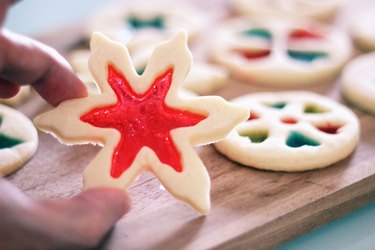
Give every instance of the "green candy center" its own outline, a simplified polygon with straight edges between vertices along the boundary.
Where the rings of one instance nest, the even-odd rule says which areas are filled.
[[[287,139],[286,144],[290,147],[296,148],[304,146],[319,146],[320,144],[319,142],[307,136],[295,131],[292,131],[289,135]]]
[[[164,29],[165,27],[164,19],[163,18],[159,16],[154,18],[143,20],[133,16],[127,18],[127,23],[134,29],[153,28],[160,29]]]
[[[252,143],[260,143],[264,141],[268,138],[268,131],[264,130],[253,130],[255,131],[251,131],[239,132],[240,136],[249,138],[250,139]]]
[[[288,50],[288,56],[296,60],[307,62],[312,62],[315,60],[328,57],[328,54],[324,52],[304,52],[300,51]]]
[[[19,144],[23,143],[23,141],[19,139],[8,136],[0,132],[0,149],[9,148],[13,147]],[[3,118],[0,114],[0,127],[3,121]]]

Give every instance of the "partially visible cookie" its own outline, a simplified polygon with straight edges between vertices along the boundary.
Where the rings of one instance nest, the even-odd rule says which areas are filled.
[[[221,25],[217,27],[211,48],[212,60],[227,67],[233,76],[241,80],[252,83],[276,87],[294,87],[328,82],[334,80],[346,61],[350,58],[352,49],[349,37],[343,32],[332,26],[314,21],[304,19],[260,17],[248,18],[243,17],[226,21]]]
[[[9,106],[15,107],[20,105],[30,96],[31,90],[29,86],[22,86],[16,96],[6,99],[0,99],[0,103],[2,103]]]
[[[93,31],[98,31],[103,33],[110,38],[117,41],[125,43],[131,52],[140,48],[158,44],[160,42],[171,37],[179,30],[183,29],[189,34],[189,40],[193,39],[204,27],[206,22],[206,17],[200,10],[189,4],[185,3],[176,4],[175,2],[155,1],[151,4],[147,1],[138,1],[134,3],[128,2],[124,4],[114,5],[107,9],[101,9],[90,21],[87,26],[87,36],[90,37]]]
[[[375,52],[363,55],[358,57],[350,62],[345,68],[343,72],[342,79],[342,91],[346,99],[354,105],[364,110],[375,114]]]
[[[188,75],[185,81],[183,86],[187,89],[201,95],[212,93],[212,91],[216,90],[225,85],[229,79],[228,72],[225,68],[220,66],[202,62],[194,61],[191,70]]]
[[[223,86],[228,80],[228,72],[224,67],[204,62],[195,61],[192,65],[191,69],[183,85],[186,89],[201,95],[207,94]],[[74,50],[68,56],[68,60],[71,64],[74,70],[83,82],[86,84],[90,94],[96,94],[99,92],[95,83],[89,71],[88,65],[88,61],[90,54],[90,50]],[[152,54],[154,47],[151,46],[140,51],[137,51],[131,54],[134,66],[138,74],[142,75]]]
[[[20,168],[36,151],[38,143],[38,137],[37,132],[30,120],[21,113],[4,105],[0,105],[0,175],[7,175]]]
[[[375,28],[374,30],[375,22],[375,8],[374,6],[370,7],[370,8],[360,12],[355,16],[357,17],[353,19],[351,28],[351,32],[354,38],[354,41],[357,46],[358,47],[362,50],[366,51],[370,51],[375,50]]]
[[[215,147],[223,154],[229,158],[244,165],[262,169],[278,171],[302,171],[326,167],[347,157],[355,148],[359,139],[359,120],[352,111],[344,106],[326,97],[314,93],[298,91],[296,92],[260,93],[250,94],[234,99],[233,103],[250,108],[251,112],[249,120],[240,124],[223,140],[216,143]]]
[[[300,16],[309,17],[321,20],[329,20],[335,15],[343,0],[327,0],[323,1],[309,0],[232,0],[232,5],[235,10],[240,13],[250,15],[258,14],[267,15],[285,15]]]

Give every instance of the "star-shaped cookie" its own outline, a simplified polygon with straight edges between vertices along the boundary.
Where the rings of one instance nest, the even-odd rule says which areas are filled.
[[[84,174],[84,186],[88,188],[98,186],[108,186],[128,189],[142,171],[152,171],[168,191],[178,199],[183,200],[201,213],[207,213],[210,207],[210,179],[203,163],[192,146],[207,144],[220,140],[228,134],[235,125],[247,119],[250,111],[246,108],[230,104],[220,97],[204,97],[182,98],[178,93],[191,65],[192,57],[187,45],[187,36],[185,32],[180,32],[170,40],[157,46],[153,53],[143,74],[138,75],[132,64],[127,48],[122,44],[110,40],[99,33],[94,33],[91,42],[91,56],[89,62],[90,70],[102,94],[77,99],[67,100],[55,108],[34,119],[37,127],[56,136],[62,141],[69,144],[93,143],[103,145],[103,148],[90,163]]]

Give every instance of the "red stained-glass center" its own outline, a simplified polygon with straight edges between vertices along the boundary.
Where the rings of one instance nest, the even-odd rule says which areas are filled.
[[[81,120],[90,124],[96,127],[105,128],[113,128],[119,131],[121,135],[120,140],[113,153],[112,160],[111,176],[117,178],[130,167],[139,151],[144,147],[148,147],[152,149],[158,157],[161,162],[170,166],[178,172],[183,171],[180,153],[177,149],[171,136],[170,131],[177,128],[193,126],[206,118],[206,116],[200,114],[196,114],[189,111],[176,109],[166,105],[165,99],[171,85],[173,73],[173,68],[170,68],[165,72],[155,79],[150,88],[144,94],[138,94],[134,92],[129,83],[124,76],[117,72],[113,66],[108,66],[108,82],[115,93],[118,100],[116,104],[103,107],[97,107],[82,116]]]

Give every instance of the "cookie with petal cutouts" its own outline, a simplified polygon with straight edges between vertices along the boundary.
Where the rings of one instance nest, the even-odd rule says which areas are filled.
[[[352,49],[349,37],[343,32],[332,26],[314,21],[305,19],[258,17],[250,18],[244,17],[230,20],[217,27],[211,47],[212,60],[227,67],[233,76],[247,82],[276,87],[294,87],[328,82],[334,80],[347,60],[351,55]]]
[[[156,47],[143,73],[138,75],[132,63],[129,52],[124,44],[112,41],[99,33],[94,33],[91,44],[90,70],[100,90],[100,94],[62,102],[59,106],[36,118],[35,122],[40,129],[52,133],[62,141],[71,144],[91,143],[102,144],[103,148],[90,163],[84,174],[84,184],[86,188],[98,186],[108,186],[128,189],[142,171],[151,171],[156,175],[162,184],[173,196],[187,203],[202,213],[207,213],[210,207],[210,180],[205,167],[193,147],[217,141],[225,137],[234,126],[247,119],[249,109],[226,102],[223,98],[211,96],[201,97],[188,97],[181,94],[180,89],[191,66],[192,57],[187,45],[187,34],[181,31],[170,40],[160,44]]]
[[[244,165],[262,169],[278,171],[302,171],[326,167],[347,157],[355,148],[359,139],[359,120],[352,111],[344,106],[326,97],[314,93],[297,91],[295,92],[265,93],[250,94],[233,99],[233,103],[249,107],[251,111],[249,119],[239,125],[224,139],[215,144],[216,149],[229,158]]]
[[[362,55],[356,58],[349,63],[345,68],[343,72],[341,81],[342,85],[342,91],[345,97],[349,102],[358,107],[373,114],[375,114],[375,52],[373,52],[368,54]]]
[[[30,120],[18,111],[3,105],[0,105],[0,175],[7,175],[17,170],[34,155],[38,144],[38,137],[36,129]]]

